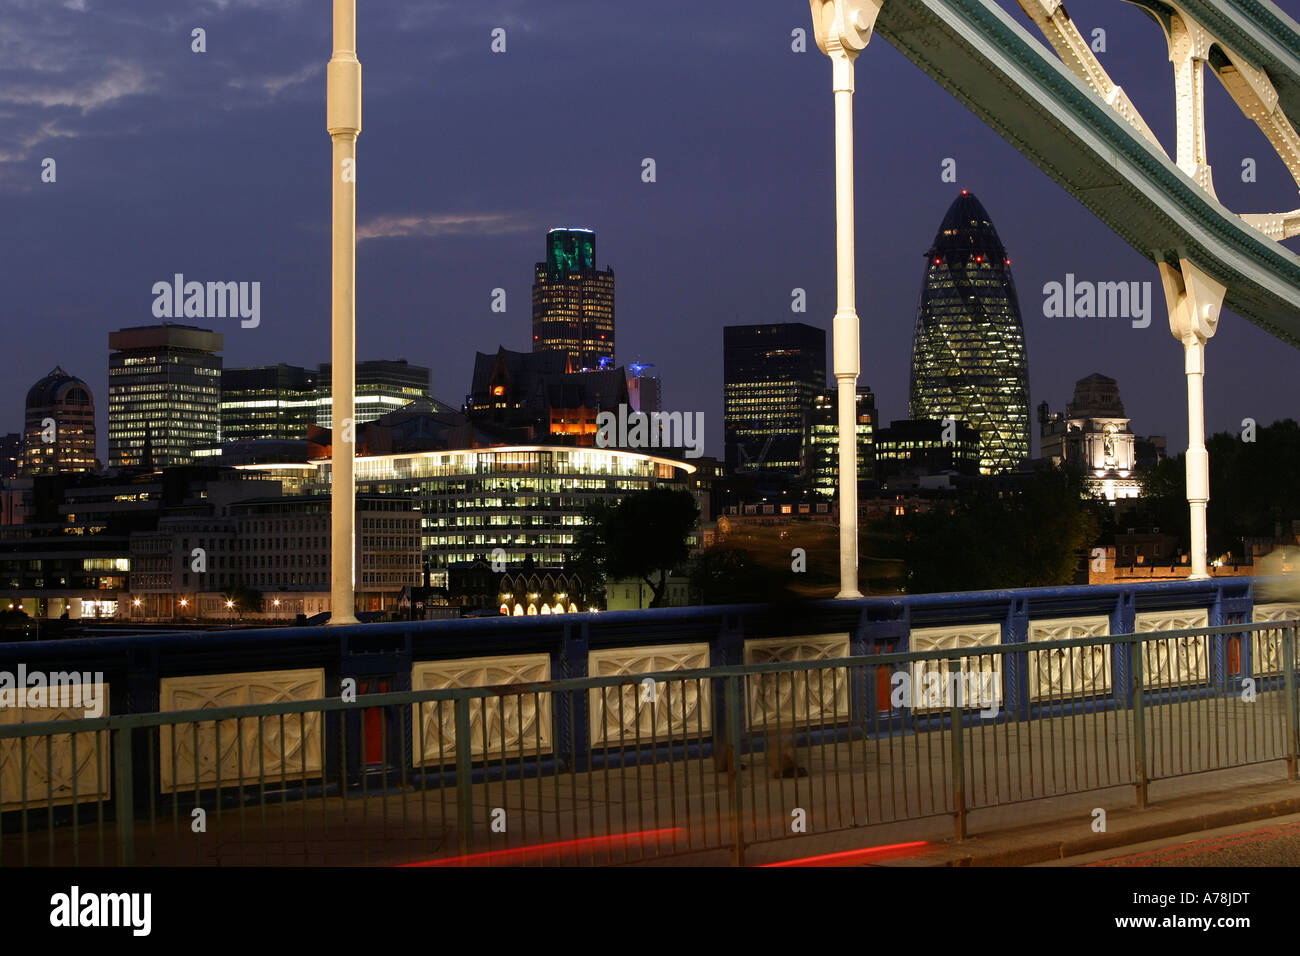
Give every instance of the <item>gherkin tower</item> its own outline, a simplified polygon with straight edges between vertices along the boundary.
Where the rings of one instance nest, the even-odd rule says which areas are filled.
[[[927,267],[915,325],[910,397],[912,419],[963,419],[979,431],[980,473],[991,474],[1011,470],[1030,456],[1030,426],[1027,361],[1021,314],[1010,268],[1011,262],[985,209],[975,196],[964,190],[949,208],[927,257]]]

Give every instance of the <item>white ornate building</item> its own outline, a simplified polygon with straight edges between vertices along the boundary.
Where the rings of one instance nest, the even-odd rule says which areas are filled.
[[[1109,501],[1139,497],[1140,485],[1135,476],[1136,462],[1136,437],[1130,429],[1130,419],[1126,417],[1116,381],[1106,376],[1095,373],[1076,382],[1074,397],[1064,414],[1051,412],[1046,402],[1038,406],[1042,457],[1083,469],[1093,492]]]

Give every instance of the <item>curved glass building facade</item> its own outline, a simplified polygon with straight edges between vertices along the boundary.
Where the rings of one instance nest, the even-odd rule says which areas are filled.
[[[911,419],[954,419],[967,422],[979,432],[979,469],[983,475],[1011,470],[1030,456],[1030,426],[1027,357],[1020,309],[1007,253],[984,207],[975,196],[964,190],[948,211],[927,257],[927,268],[915,325],[910,397]]]

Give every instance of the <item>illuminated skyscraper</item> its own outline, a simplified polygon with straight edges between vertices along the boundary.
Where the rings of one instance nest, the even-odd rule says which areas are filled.
[[[433,400],[430,389],[430,368],[409,364],[405,359],[364,361],[356,363],[354,422],[358,425],[372,421],[389,412],[395,411],[414,401]],[[316,377],[316,424],[325,428],[332,428],[332,363],[322,363]],[[438,410],[450,410],[449,406],[435,401]]]
[[[837,389],[818,393],[815,397],[810,429],[810,437],[812,460],[812,490],[827,498],[836,498],[839,477]],[[874,395],[868,386],[858,386],[856,393],[857,477],[860,485],[875,480],[875,451],[876,411]]]
[[[26,401],[21,472],[28,476],[93,471],[96,466],[96,439],[95,410],[90,391],[85,382],[68,374],[61,367],[57,367],[29,389]]]
[[[307,434],[308,426],[316,424],[317,402],[316,371],[280,363],[281,365],[223,369],[221,375],[221,440],[223,444],[237,441],[274,439],[287,440],[303,439]]]
[[[1030,456],[1030,427],[1027,360],[1021,315],[1011,272],[1011,262],[986,211],[975,196],[964,190],[949,209],[927,257],[927,270],[916,319],[910,401],[912,419],[967,422],[979,432],[979,472],[989,474],[1011,470]]]
[[[534,351],[559,350],[569,357],[573,371],[601,368],[602,358],[612,368],[615,354],[615,332],[614,271],[596,269],[595,234],[591,229],[557,228],[547,232],[547,261],[536,263],[532,294]]]
[[[194,450],[217,445],[220,423],[220,389],[222,334],[193,327],[168,324],[130,328],[110,332],[108,446],[110,466],[152,466],[157,468],[192,463]]]
[[[724,327],[724,410],[726,466],[730,474],[750,474],[776,485],[802,485],[810,480],[814,466],[811,444],[811,424],[815,417],[814,398],[826,388],[826,332],[802,322]]]

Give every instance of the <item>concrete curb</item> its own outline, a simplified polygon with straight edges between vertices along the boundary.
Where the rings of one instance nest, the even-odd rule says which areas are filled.
[[[1022,866],[1067,858],[1192,833],[1291,814],[1300,813],[1300,797],[1291,797],[1219,810],[1195,813],[1170,819],[1144,822],[1088,837],[1046,840],[1034,844],[1024,842],[1036,831],[1042,832],[1042,826],[982,833],[977,842],[989,844],[985,847],[952,844],[947,860],[934,860],[934,866]],[[1149,813],[1150,809],[1127,811],[1125,817],[1128,823],[1129,814]]]

